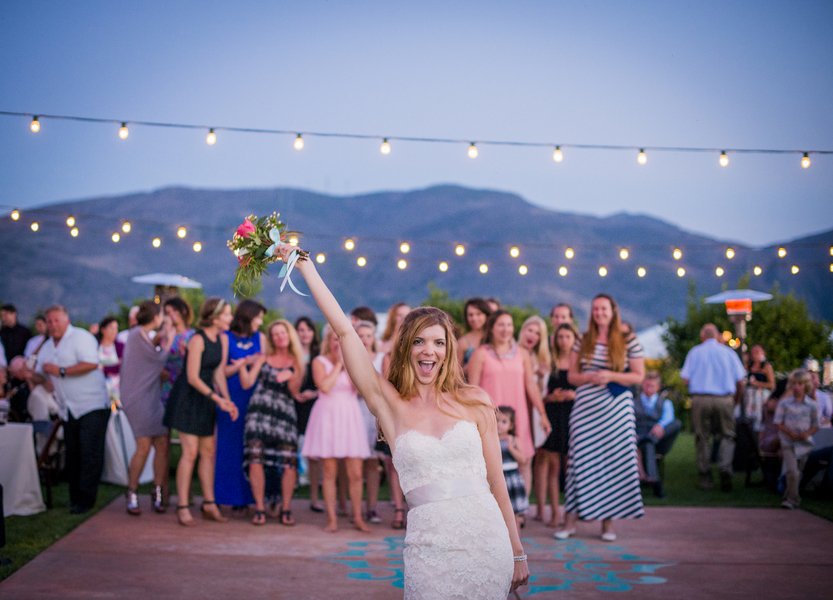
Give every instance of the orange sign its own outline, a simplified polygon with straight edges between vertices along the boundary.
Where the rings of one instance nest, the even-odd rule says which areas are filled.
[[[752,314],[752,300],[747,298],[743,299],[733,299],[725,301],[726,309],[728,315],[747,314]]]

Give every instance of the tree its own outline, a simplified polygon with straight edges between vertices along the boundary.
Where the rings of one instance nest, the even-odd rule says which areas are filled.
[[[448,292],[440,288],[433,283],[429,283],[429,295],[422,303],[422,305],[435,307],[443,310],[448,313],[459,327],[461,331],[465,331],[465,321],[463,311],[466,300],[462,299],[455,299],[451,298]],[[519,332],[524,321],[529,317],[533,315],[540,315],[539,311],[533,307],[529,305],[522,307],[511,305],[504,305],[502,308],[511,314],[513,321],[515,332]],[[546,323],[548,319],[544,319]]]

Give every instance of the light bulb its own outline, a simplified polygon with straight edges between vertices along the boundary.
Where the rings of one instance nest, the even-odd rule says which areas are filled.
[[[132,227],[131,223],[128,221],[124,221],[121,226],[122,232],[124,233],[128,233],[131,231]]]
[[[715,275],[718,277],[722,277],[725,273],[724,269],[720,266],[719,266],[715,268]]]
[[[71,215],[67,217],[66,221],[66,225],[71,228],[75,226],[76,222],[75,216]]]
[[[523,264],[518,266],[518,273],[523,276],[527,275],[528,273],[528,267]]]
[[[565,249],[565,257],[568,259],[573,259],[575,255],[575,252],[573,248],[569,247]]]
[[[735,250],[731,247],[730,247],[726,249],[725,254],[726,258],[730,260],[734,258],[736,253],[735,254]]]
[[[779,247],[777,250],[777,256],[780,258],[785,258],[787,255],[787,251],[785,247]]]
[[[296,137],[293,142],[293,148],[298,151],[302,150],[304,147],[305,143],[302,134],[298,133]]]
[[[638,267],[637,270],[637,276],[640,278],[644,278],[647,274],[647,269],[644,267]]]
[[[197,253],[201,252],[203,247],[201,242],[197,241],[193,243],[192,248],[195,253]]]
[[[19,209],[13,209],[10,214],[10,218],[14,221],[18,221],[20,218],[20,213]],[[831,255],[833,255],[833,248],[831,251]]]
[[[484,274],[488,273],[489,267],[486,263],[481,263],[479,266],[479,273]]]
[[[466,251],[465,246],[461,244],[457,244],[454,251],[457,256],[462,256],[464,255]]]
[[[552,158],[554,162],[559,163],[563,161],[564,157],[563,152],[560,146],[556,146],[553,152]]]
[[[322,264],[326,262],[326,255],[323,253],[317,253],[315,259],[318,264]]]
[[[363,256],[359,256],[356,262],[359,267],[365,267],[367,263],[367,259]]]
[[[629,250],[625,248],[621,248],[619,252],[619,258],[622,260],[627,260],[629,257]]]
[[[604,266],[602,266],[598,268],[598,273],[600,277],[606,277],[608,274],[608,269]]]
[[[79,229],[76,227],[72,227],[70,230],[70,235],[73,237],[78,237],[79,233]]]
[[[809,168],[811,165],[811,160],[808,153],[804,152],[801,161],[801,167],[805,169]]]
[[[186,237],[187,233],[187,229],[183,226],[178,226],[176,234],[178,238],[183,239]]]
[[[122,122],[120,127],[118,131],[118,137],[122,140],[126,140],[129,136],[129,130],[127,125],[126,122]]]
[[[719,158],[719,163],[721,167],[727,167],[729,164],[729,158],[725,151],[722,151]]]
[[[408,264],[407,260],[403,259],[405,258],[400,258],[397,262],[397,266],[400,270],[404,270],[407,268]]]
[[[113,243],[117,243],[120,241],[121,237],[121,236],[118,232],[115,232],[111,234],[111,239]]]
[[[438,263],[438,268],[440,272],[447,272],[449,268],[449,264],[445,261],[440,261],[439,265]]]
[[[673,253],[672,251],[672,256],[674,260],[681,260],[681,259],[683,255],[682,250],[679,248],[674,248]]]
[[[763,270],[761,266],[756,265],[753,269],[753,273],[755,276],[759,276],[762,274]]]
[[[833,246],[832,244],[829,248],[829,252],[830,256],[833,256]]]
[[[568,268],[565,266],[560,266],[558,270],[558,274],[562,277],[564,277],[568,275]]]
[[[478,157],[479,153],[478,149],[475,144],[476,143],[472,142],[469,147],[468,150],[468,156],[470,159],[474,159]]]
[[[833,272],[833,263],[830,263],[829,269],[832,274]]]
[[[647,164],[647,156],[644,150],[645,149],[640,149],[638,154],[637,159],[638,164],[643,165]]]
[[[677,276],[681,278],[685,276],[686,272],[685,268],[681,267],[678,267],[677,272],[676,270]]]
[[[391,152],[391,147],[390,143],[387,138],[384,138],[383,141],[380,146],[380,150],[381,154],[385,155],[389,155]]]
[[[162,242],[160,237],[154,237],[152,240],[152,245],[155,249],[160,247]]]
[[[512,258],[518,258],[520,254],[520,250],[517,246],[514,246],[510,247],[509,253]]]
[[[351,251],[355,249],[355,241],[351,238],[347,238],[344,243],[344,247],[346,251]]]
[[[31,223],[30,227],[33,232],[37,232],[38,231],[40,226],[38,222],[36,221],[35,221]]]
[[[217,141],[217,136],[213,128],[211,128],[206,136],[206,141],[205,139],[207,145],[211,146],[215,145]]]
[[[34,116],[31,122],[30,123],[30,130],[32,133],[36,133],[40,132],[41,128],[41,124],[38,116]]]
[[[399,247],[400,252],[403,254],[407,254],[409,253],[411,248],[409,243],[407,242],[402,242]]]
[[[790,270],[791,272],[791,274],[795,275],[799,273],[800,270],[798,265],[792,265]]]
[[[299,244],[299,238],[295,235],[291,235],[288,239],[288,244],[297,247]]]

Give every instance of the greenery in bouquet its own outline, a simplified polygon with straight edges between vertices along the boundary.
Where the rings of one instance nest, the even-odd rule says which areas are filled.
[[[232,238],[227,241],[227,246],[237,258],[238,265],[232,286],[235,295],[241,297],[252,297],[262,289],[262,279],[270,264],[282,261],[277,247],[282,243],[289,243],[289,237],[297,237],[297,232],[289,231],[285,223],[280,220],[278,212],[260,217],[251,214],[238,226]]]

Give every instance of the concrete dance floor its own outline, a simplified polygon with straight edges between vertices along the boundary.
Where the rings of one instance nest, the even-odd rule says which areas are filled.
[[[354,531],[344,517],[341,531],[331,535],[322,531],[324,517],[309,511],[307,501],[295,501],[294,514],[299,525],[285,528],[273,520],[259,528],[240,518],[221,524],[199,520],[197,526],[188,529],[178,526],[172,511],[162,516],[146,512],[139,518],[127,516],[121,497],[0,584],[0,599],[124,599],[153,600],[173,598],[272,599],[401,598],[403,533],[387,527],[393,514],[386,502],[382,507],[383,525],[373,525],[370,535]],[[830,598],[833,567],[833,523],[803,512],[774,509],[649,508],[643,520],[618,522],[619,541],[607,544],[598,539],[599,524],[581,523],[577,537],[562,543],[551,538],[551,530],[531,520],[522,533],[534,580],[520,592],[522,598],[710,598],[803,599]]]

